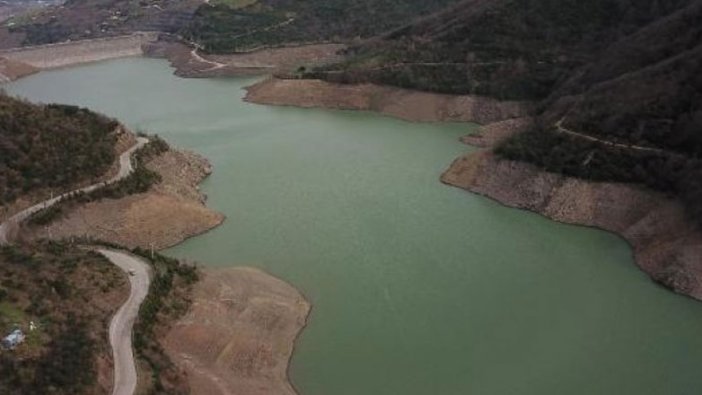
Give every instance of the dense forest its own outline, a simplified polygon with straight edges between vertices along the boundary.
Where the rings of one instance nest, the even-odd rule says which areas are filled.
[[[28,335],[26,341],[12,352],[0,352],[0,393],[21,395],[52,394],[93,394],[108,391],[97,382],[97,360],[109,358],[110,350],[107,338],[107,323],[113,312],[110,306],[117,308],[112,301],[123,297],[128,288],[125,276],[102,256],[67,244],[55,242],[44,242],[28,246],[10,246],[0,247],[0,332],[3,336],[18,327]],[[30,322],[34,324],[34,329],[30,329]]]
[[[640,183],[683,199],[692,216],[702,222],[702,73],[702,0],[597,0],[588,2],[540,0],[465,0],[445,10],[350,48],[345,62],[306,72],[302,76],[344,83],[370,82],[445,93],[482,95],[503,99],[539,102],[536,126],[530,132],[514,137],[497,149],[497,153],[510,159],[534,163],[551,171],[594,180]],[[648,151],[613,147],[560,133],[557,124],[579,133],[622,144],[653,148]]]
[[[285,0],[255,0],[253,1],[220,1],[202,5],[197,11],[191,23],[182,30],[183,36],[201,45],[205,50],[215,53],[245,51],[266,46],[314,42],[345,41],[357,38],[367,38],[401,26],[420,16],[437,11],[459,0],[309,0],[305,1]]]
[[[595,59],[606,46],[671,13],[684,7],[690,0],[654,0],[632,1],[622,0],[564,1],[542,0],[465,0],[443,11],[353,47],[349,51],[350,59],[346,62],[325,68],[312,75],[338,82],[371,82],[446,93],[487,95],[501,99],[528,100],[543,99],[574,70]]]
[[[20,195],[42,188],[64,188],[79,182],[92,179],[105,173],[115,159],[116,121],[82,108],[63,105],[36,105],[4,95],[0,95],[0,204],[10,203]]]

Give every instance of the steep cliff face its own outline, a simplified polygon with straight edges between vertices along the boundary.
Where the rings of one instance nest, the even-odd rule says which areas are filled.
[[[488,150],[458,158],[442,176],[442,182],[492,198],[508,206],[533,211],[560,222],[596,227],[619,234],[631,244],[637,265],[655,280],[677,292],[702,300],[702,235],[686,217],[682,204],[663,195],[632,185],[617,183],[600,183],[581,180],[543,171],[530,164],[500,159]]]

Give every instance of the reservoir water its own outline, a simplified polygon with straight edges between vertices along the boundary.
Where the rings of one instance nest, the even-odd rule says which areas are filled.
[[[210,206],[228,216],[224,225],[167,252],[216,266],[245,265],[262,268],[300,288],[314,306],[309,323],[298,342],[290,370],[291,380],[302,395],[603,395],[692,395],[702,393],[702,304],[657,287],[634,266],[628,245],[617,236],[596,230],[558,224],[526,212],[506,208],[487,199],[439,183],[439,176],[452,160],[470,148],[458,142],[458,137],[473,130],[471,125],[408,123],[372,114],[262,106],[242,102],[243,89],[252,79],[187,80],[175,77],[165,61],[134,58],[45,72],[5,86],[8,92],[36,101],[80,104],[118,118],[135,129],[160,134],[175,146],[191,149],[210,159],[216,171],[203,185]]]

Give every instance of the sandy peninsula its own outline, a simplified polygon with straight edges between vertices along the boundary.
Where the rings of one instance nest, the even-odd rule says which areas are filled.
[[[105,199],[80,205],[46,227],[25,227],[21,235],[26,239],[47,238],[62,239],[74,237],[88,237],[122,245],[129,248],[139,247],[159,250],[178,244],[186,239],[205,232],[221,224],[224,219],[223,215],[207,208],[205,204],[205,196],[200,193],[199,184],[211,171],[211,167],[206,159],[191,152],[171,149],[150,160],[145,167],[160,174],[163,180],[145,193],[130,195],[120,199]]]
[[[261,395],[296,395],[287,375],[288,363],[293,351],[294,341],[305,325],[311,306],[296,289],[286,283],[258,270],[249,268],[229,268],[225,269],[206,269],[203,278],[195,286],[193,293],[193,303],[188,313],[174,324],[163,340],[163,346],[171,359],[185,371],[193,395],[228,395],[232,394]]]

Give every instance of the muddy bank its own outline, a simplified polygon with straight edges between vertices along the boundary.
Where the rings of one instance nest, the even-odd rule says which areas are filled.
[[[245,100],[253,103],[277,105],[289,105],[303,107],[314,107],[338,109],[374,111],[409,121],[426,122],[440,121],[489,123],[526,116],[531,105],[520,102],[502,102],[484,97],[448,95],[431,93],[369,84],[353,85],[334,84],[318,80],[300,80],[271,78],[249,87]]]
[[[457,159],[443,175],[441,179],[444,183],[492,198],[508,206],[533,211],[560,222],[596,227],[619,234],[631,244],[637,265],[653,279],[677,292],[702,300],[702,234],[687,220],[682,204],[661,194],[629,184],[591,182],[546,172],[526,163],[502,160],[486,149]]]
[[[302,66],[309,68],[342,60],[341,56],[336,54],[346,46],[337,44],[322,44],[266,49],[245,53],[226,55],[207,55],[177,40],[163,38],[157,42],[150,43],[144,46],[145,56],[168,59],[175,70],[175,74],[182,77],[201,78],[245,76],[288,72]]]
[[[5,58],[0,58],[0,83],[13,81],[18,79],[35,73],[39,71],[39,69],[28,64],[21,62]]]
[[[304,325],[311,306],[296,289],[286,283],[256,269],[244,268],[205,269],[203,278],[195,286],[192,297],[193,301],[190,311],[173,325],[163,340],[164,350],[176,364],[187,372],[189,384],[193,394],[212,395],[244,394],[251,395],[292,395],[296,393],[288,380],[287,373],[288,363],[293,351],[294,342]]]
[[[47,238],[60,239],[74,237],[90,237],[119,244],[129,248],[137,247],[163,249],[177,244],[188,238],[205,232],[219,225],[224,219],[223,215],[205,207],[205,197],[199,192],[199,183],[211,173],[211,167],[207,160],[193,153],[172,149],[148,161],[146,167],[160,174],[163,180],[145,193],[132,195],[119,199],[106,199],[81,205],[64,214],[59,219],[44,227],[35,227],[25,226],[20,235],[25,239]]]

